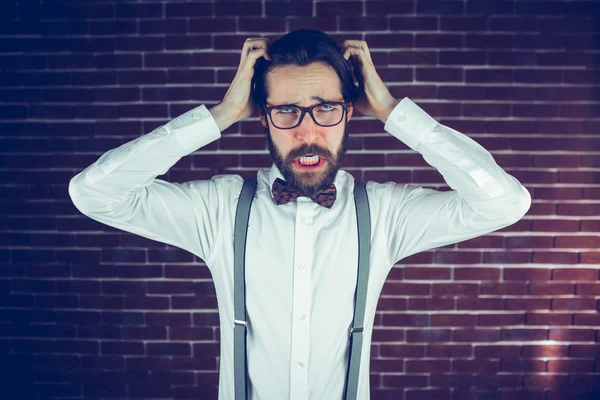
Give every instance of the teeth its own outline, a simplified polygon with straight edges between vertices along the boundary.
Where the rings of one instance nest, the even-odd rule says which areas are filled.
[[[315,155],[316,156],[306,157],[300,157],[299,160],[300,164],[305,165],[313,165],[318,163],[319,161],[319,157]]]

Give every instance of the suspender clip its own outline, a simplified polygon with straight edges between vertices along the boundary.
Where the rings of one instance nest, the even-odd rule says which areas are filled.
[[[363,332],[363,327],[350,327],[349,330],[350,335],[352,335],[354,332],[361,333]]]

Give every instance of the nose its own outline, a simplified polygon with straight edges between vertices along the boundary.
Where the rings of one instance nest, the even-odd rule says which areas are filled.
[[[301,123],[295,128],[296,132],[296,139],[301,140],[310,145],[319,135],[318,131],[321,127],[315,123],[309,113],[306,113]]]

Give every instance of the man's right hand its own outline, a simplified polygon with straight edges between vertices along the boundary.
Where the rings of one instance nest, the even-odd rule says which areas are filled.
[[[222,131],[234,123],[250,117],[254,115],[256,111],[256,106],[251,97],[251,83],[254,72],[254,67],[257,59],[262,56],[269,61],[271,59],[267,52],[269,43],[269,38],[247,38],[244,44],[241,55],[241,60],[235,76],[222,101],[217,105],[209,110]]]

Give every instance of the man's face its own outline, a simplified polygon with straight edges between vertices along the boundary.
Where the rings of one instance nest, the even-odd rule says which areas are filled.
[[[261,122],[266,129],[269,151],[276,165],[289,185],[297,188],[306,196],[310,196],[330,185],[334,180],[343,160],[347,147],[348,136],[347,123],[352,115],[353,107],[349,106],[347,112],[340,124],[330,127],[319,127],[307,112],[299,125],[291,129],[277,129],[271,122],[266,120],[267,116],[259,114]],[[267,106],[275,106],[289,104],[296,104],[303,107],[307,107],[324,102],[313,98],[314,95],[332,102],[344,102],[340,89],[340,82],[338,76],[328,65],[321,63],[314,63],[307,66],[290,66],[280,67],[268,73],[268,83],[271,93],[267,101]],[[308,154],[318,155],[322,162],[321,168],[307,170],[297,165],[297,158]]]

